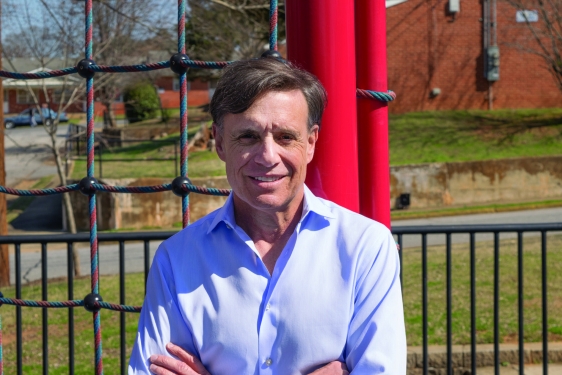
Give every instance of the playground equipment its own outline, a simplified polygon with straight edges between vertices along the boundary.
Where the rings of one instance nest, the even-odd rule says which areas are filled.
[[[182,222],[184,227],[189,224],[189,193],[227,196],[230,190],[207,188],[192,185],[188,177],[187,119],[187,86],[186,73],[188,68],[221,69],[231,63],[226,61],[191,61],[185,53],[185,14],[187,0],[178,0],[178,52],[167,61],[149,64],[122,66],[99,66],[93,61],[92,36],[92,0],[85,0],[85,58],[74,67],[46,72],[26,73],[0,71],[0,77],[28,80],[61,76],[77,73],[86,80],[87,104],[87,175],[79,183],[50,189],[20,190],[0,186],[0,193],[22,196],[40,196],[79,191],[89,198],[91,266],[91,292],[81,300],[57,301],[37,301],[6,298],[0,292],[0,304],[47,308],[72,308],[82,306],[93,314],[95,350],[95,375],[103,374],[100,309],[129,312],[140,312],[141,307],[114,304],[104,301],[99,294],[99,283],[96,196],[97,191],[117,193],[150,193],[170,190],[182,199]],[[314,0],[308,1],[286,0],[289,59],[316,75],[326,87],[330,100],[315,158],[309,167],[307,182],[314,190],[323,192],[326,197],[341,205],[364,214],[390,227],[387,116],[386,103],[395,99],[395,93],[386,90],[386,39],[384,1],[355,0],[357,1]],[[180,124],[181,174],[168,184],[139,187],[112,186],[98,183],[94,176],[94,73],[124,73],[156,70],[169,68],[179,75],[180,89]],[[263,55],[274,55],[277,50],[278,0],[270,0],[270,52]],[[356,89],[356,47],[357,51],[358,83],[380,91]],[[357,125],[356,97],[376,100],[372,101],[359,101],[359,131]],[[3,374],[2,340],[0,320],[0,375]],[[357,13],[357,24],[354,29],[354,6]],[[358,133],[360,146],[358,151],[357,145]]]

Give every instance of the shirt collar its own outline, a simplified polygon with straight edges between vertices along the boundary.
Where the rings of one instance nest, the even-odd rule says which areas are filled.
[[[303,210],[300,222],[302,222],[309,213],[309,212],[313,212],[318,215],[329,218],[335,218],[335,216],[327,205],[320,199],[313,194],[305,184],[304,186],[304,201]],[[224,222],[228,226],[233,228],[236,227],[236,223],[234,215],[234,209],[233,194],[230,194],[225,203],[217,212],[206,233],[208,234],[213,231],[220,222]]]

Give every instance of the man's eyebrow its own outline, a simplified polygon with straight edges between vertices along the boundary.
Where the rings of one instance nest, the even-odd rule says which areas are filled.
[[[258,130],[255,128],[250,126],[246,126],[246,127],[234,130],[232,133],[235,134],[252,133],[258,133]]]

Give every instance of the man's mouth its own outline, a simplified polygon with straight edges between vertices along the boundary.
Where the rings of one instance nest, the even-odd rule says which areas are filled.
[[[275,176],[269,177],[263,176],[259,177],[257,176],[252,178],[258,181],[269,182],[273,182],[281,179],[283,177],[279,176]]]

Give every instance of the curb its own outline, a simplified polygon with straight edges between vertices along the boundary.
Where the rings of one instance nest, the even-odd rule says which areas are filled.
[[[453,374],[470,374],[471,362],[471,349],[470,345],[453,345],[452,350],[452,363],[454,370]],[[429,374],[433,374],[437,375],[446,374],[447,366],[447,346],[428,346],[428,365],[430,369]],[[422,374],[423,368],[423,349],[420,345],[415,347],[408,347],[407,361],[408,375],[415,375]],[[483,344],[476,347],[476,367],[485,367],[494,366],[494,344]],[[517,364],[519,360],[519,355],[518,344],[500,344],[499,349],[499,362],[502,364],[508,363],[513,364]],[[524,356],[526,364],[542,363],[543,354],[542,349],[542,343],[524,343]],[[562,363],[562,342],[552,342],[548,344],[548,357],[549,363]]]

